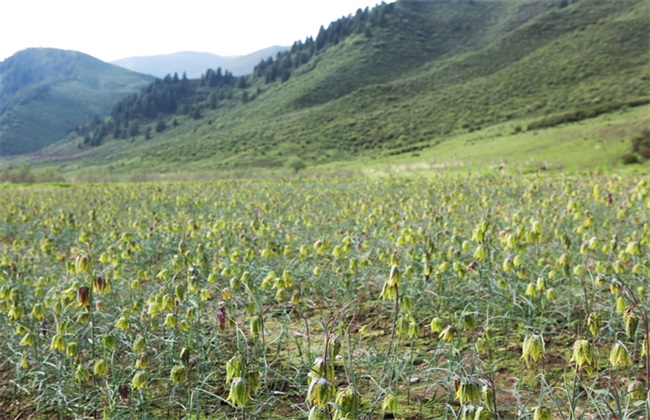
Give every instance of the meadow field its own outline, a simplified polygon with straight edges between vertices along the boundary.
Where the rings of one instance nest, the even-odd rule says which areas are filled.
[[[452,176],[327,179],[224,180],[213,182],[10,187],[0,189],[0,418],[67,419],[71,418],[204,419],[306,418],[313,419],[491,419],[628,419],[649,417],[648,308],[650,257],[650,183],[643,175],[592,174],[588,175],[536,174],[517,176],[498,173],[472,177]]]

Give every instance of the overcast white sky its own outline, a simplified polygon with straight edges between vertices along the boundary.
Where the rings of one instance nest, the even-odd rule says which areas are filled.
[[[0,0],[0,61],[23,49],[31,47],[48,47],[81,51],[106,61],[110,61],[126,57],[162,54],[184,51],[210,52],[221,55],[243,55],[274,45],[289,45],[310,35],[316,35],[320,26],[367,6],[371,7],[382,2],[374,0],[169,0]]]

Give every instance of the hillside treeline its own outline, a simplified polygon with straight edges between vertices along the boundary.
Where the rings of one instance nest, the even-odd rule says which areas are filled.
[[[94,118],[91,122],[77,127],[76,134],[82,137],[84,146],[98,146],[110,137],[114,139],[126,139],[142,134],[141,129],[143,125],[152,123],[156,132],[164,131],[170,122],[176,124],[174,116],[187,115],[195,119],[202,119],[202,110],[215,109],[234,99],[239,100],[245,103],[254,99],[264,91],[258,88],[254,94],[249,94],[247,88],[254,84],[269,84],[277,81],[286,82],[294,72],[322,51],[341,42],[351,35],[363,33],[369,36],[373,28],[384,24],[386,15],[394,11],[394,4],[383,4],[372,9],[358,9],[356,13],[339,19],[331,23],[327,28],[321,27],[316,38],[308,37],[303,41],[296,41],[289,50],[260,61],[251,75],[236,77],[228,71],[209,69],[198,79],[188,79],[184,73],[180,78],[177,73],[155,81],[136,94],[131,95],[114,105],[109,118],[104,119]],[[152,129],[150,125],[144,133],[146,138],[150,138]]]

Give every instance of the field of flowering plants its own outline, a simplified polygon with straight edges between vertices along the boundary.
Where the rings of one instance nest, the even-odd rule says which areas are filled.
[[[440,418],[619,419],[648,418],[648,304],[650,260],[650,184],[641,177],[609,175],[470,178],[235,181],[176,184],[95,185],[60,188],[0,188],[0,418],[66,419],[71,418],[205,419],[284,418],[323,419]]]

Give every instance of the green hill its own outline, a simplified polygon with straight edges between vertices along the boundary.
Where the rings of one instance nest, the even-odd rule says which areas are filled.
[[[52,49],[38,49],[34,48],[19,52],[0,63],[0,150],[3,155],[9,155],[34,152],[66,136],[79,124],[86,122],[95,115],[105,116],[116,101],[150,83],[153,78],[119,68],[78,52]]]
[[[643,0],[523,0],[501,1],[475,0],[441,0],[437,1],[399,1],[360,11],[322,28],[317,38],[295,43],[291,49],[259,64],[250,78],[210,72],[195,80],[161,80],[116,105],[107,120],[86,125],[79,136],[45,151],[43,161],[64,171],[79,173],[90,170],[123,173],[138,171],[163,172],[189,172],[280,168],[297,159],[309,166],[348,162],[411,158],[414,154],[450,156],[449,149],[441,146],[461,137],[478,144],[491,127],[501,127],[505,136],[583,120],[604,114],[615,115],[638,105],[647,111],[650,94],[650,3]],[[619,130],[619,136],[606,135],[610,142],[628,141],[649,124],[642,111],[632,120],[625,118],[625,129]],[[610,161],[613,154],[598,160],[588,159],[590,165]],[[621,154],[626,148],[610,147],[604,149]],[[576,135],[600,136],[601,130]],[[494,158],[489,152],[500,148],[485,148],[486,158]],[[529,151],[522,158],[534,159],[535,154]]]

